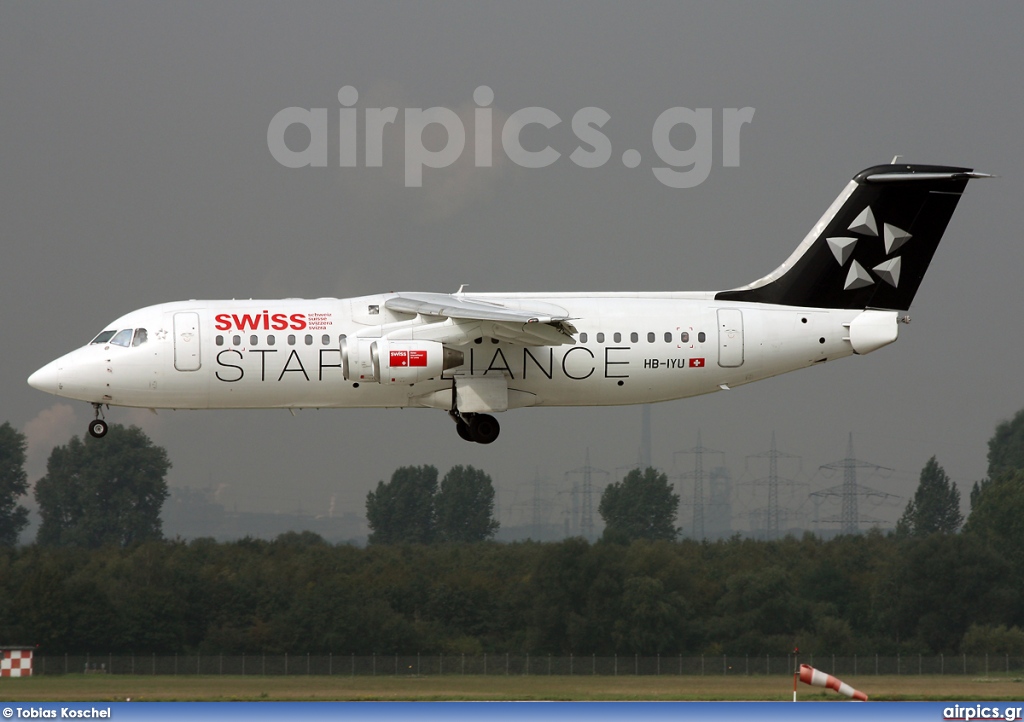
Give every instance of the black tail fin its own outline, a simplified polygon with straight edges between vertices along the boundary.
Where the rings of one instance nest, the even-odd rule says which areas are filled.
[[[900,164],[872,167],[857,174],[786,262],[769,275],[742,288],[716,293],[716,299],[811,307],[856,309],[869,308],[908,310],[969,178],[984,177],[965,168]]]

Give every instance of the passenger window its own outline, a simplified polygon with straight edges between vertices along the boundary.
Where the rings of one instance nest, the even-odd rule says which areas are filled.
[[[136,347],[141,345],[147,342],[148,338],[147,330],[144,328],[139,328],[135,330],[135,334],[133,339],[132,346]]]
[[[255,335],[251,335],[250,338],[250,346],[254,346],[258,345],[258,337]]]
[[[648,342],[653,344],[656,340],[656,334],[653,332],[648,332],[647,337]]]
[[[665,332],[664,337],[666,343],[671,343],[672,339],[672,333],[670,332]]]
[[[681,340],[684,344],[685,343],[689,342],[689,336],[688,332],[682,332],[681,336]]]
[[[620,343],[621,341],[621,333],[617,332],[615,332],[613,336],[613,339],[615,343]]]
[[[698,341],[703,344],[706,340],[706,336],[705,332],[699,332],[698,337]]]
[[[241,344],[241,339],[240,335],[234,335],[232,339],[232,342],[234,346],[240,346]]]
[[[605,337],[604,333],[602,332],[598,332],[596,336],[596,341],[599,343],[604,343]]]
[[[632,332],[630,338],[632,343],[637,343],[639,338],[637,333],[636,332]]]
[[[274,346],[276,342],[276,337],[272,334],[267,336],[267,344],[270,346]]]
[[[312,345],[313,343],[313,339],[312,335],[308,334],[305,337],[305,344],[308,345]]]
[[[295,344],[296,338],[294,334],[290,334],[287,338],[287,343],[290,345],[294,346]]]
[[[133,329],[123,329],[116,334],[110,341],[111,344],[126,347],[130,346],[133,333]]]
[[[115,334],[117,330],[105,330],[96,336],[91,342],[91,344],[100,344],[107,343]]]
[[[322,345],[327,347],[330,343],[330,337],[327,333],[322,336]]]
[[[222,335],[217,335],[215,338],[215,344],[218,346],[223,346],[224,342],[224,336]]]
[[[587,343],[588,339],[588,335],[586,332],[582,332],[581,334],[580,332],[580,339],[581,343]]]

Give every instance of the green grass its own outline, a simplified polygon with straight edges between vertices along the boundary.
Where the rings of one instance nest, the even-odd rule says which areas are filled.
[[[710,676],[432,676],[426,677],[266,676],[176,676],[68,675],[0,680],[0,700],[5,701],[158,701],[328,701],[555,700],[604,701],[617,700],[735,700],[780,701],[792,700],[792,678],[753,676],[714,677]],[[878,676],[864,675],[842,679],[875,700],[990,700],[1011,701],[1024,699],[1024,679],[1007,676],[976,678],[956,676]],[[798,689],[799,700],[845,700],[833,692],[801,684]]]

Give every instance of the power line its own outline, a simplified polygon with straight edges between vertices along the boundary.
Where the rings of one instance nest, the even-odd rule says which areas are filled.
[[[691,449],[678,451],[673,454],[673,463],[675,463],[675,456],[682,454],[692,454],[694,458],[694,471],[682,474],[677,478],[692,478],[694,482],[692,501],[692,537],[699,541],[705,539],[704,518],[705,507],[704,500],[704,467],[703,458],[704,454],[718,454],[722,456],[722,466],[724,466],[724,452],[704,447],[701,441],[700,430],[697,434],[697,445]]]
[[[876,505],[888,502],[896,503],[901,497],[876,490],[858,483],[857,478],[858,469],[866,469],[875,474],[886,472],[892,473],[893,469],[855,459],[851,432],[848,438],[847,455],[844,459],[820,466],[820,470],[838,471],[842,469],[843,479],[841,484],[809,495],[815,506],[815,524],[819,521],[818,507],[822,502],[839,497],[841,504],[840,515],[819,520],[825,523],[839,523],[841,534],[857,534],[860,530],[860,523],[878,523],[882,520],[861,515],[859,508],[860,499],[873,501]]]
[[[767,458],[769,462],[769,475],[744,483],[753,486],[766,486],[768,490],[768,506],[753,510],[752,514],[764,514],[766,522],[766,538],[770,540],[779,538],[781,534],[781,528],[780,519],[785,515],[779,506],[778,495],[780,485],[793,487],[798,483],[792,479],[780,477],[778,467],[779,459],[802,459],[799,456],[779,451],[776,444],[775,432],[773,430],[771,438],[771,447],[769,451],[746,456],[748,464],[751,459],[762,459]]]
[[[651,414],[651,404],[642,404],[641,433],[640,445],[638,453],[638,466],[642,470],[652,466]]]
[[[714,538],[726,538],[730,536],[732,531],[732,479],[729,470],[722,465],[711,469],[708,473],[709,499],[705,506],[705,533],[710,535]]]
[[[533,485],[531,524],[536,535],[541,525],[542,495],[542,489],[543,489],[541,477],[538,470],[536,470]]]
[[[603,474],[607,480],[609,472],[591,466],[589,458],[589,447],[586,452],[584,466],[565,472],[566,482],[570,489],[571,519],[574,530],[589,541],[595,540],[593,512],[593,476]]]

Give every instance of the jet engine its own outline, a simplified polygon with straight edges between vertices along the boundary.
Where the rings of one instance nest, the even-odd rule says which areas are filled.
[[[443,371],[461,366],[464,362],[463,352],[446,347],[435,341],[394,340],[382,338],[378,339],[344,339],[341,345],[343,372],[347,380],[375,380],[382,384],[411,384],[440,376]]]
[[[352,337],[341,338],[340,346],[343,376],[346,380],[358,382],[365,381],[375,381],[379,378],[375,374],[372,363],[371,354],[371,346],[376,343],[377,339],[372,339]]]

